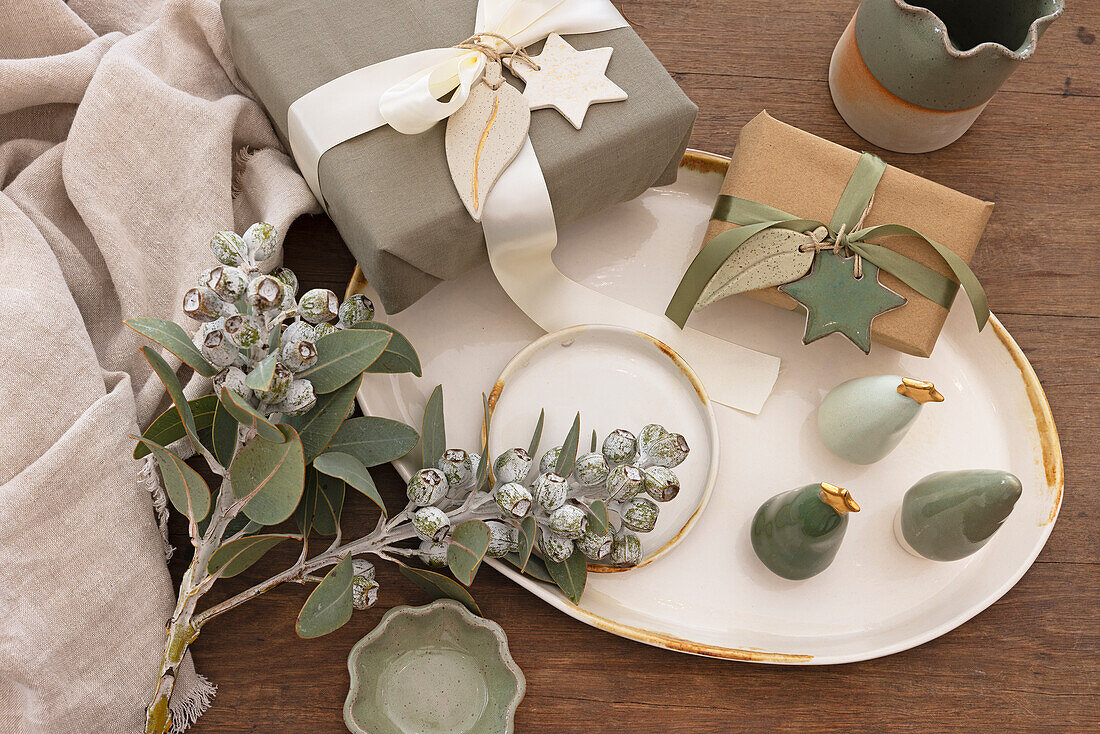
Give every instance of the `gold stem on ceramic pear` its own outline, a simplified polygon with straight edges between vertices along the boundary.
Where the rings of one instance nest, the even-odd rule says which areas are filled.
[[[861,508],[857,502],[852,498],[848,490],[826,482],[820,483],[821,490],[819,494],[822,501],[841,515],[851,512],[859,512]]]
[[[944,402],[944,397],[935,387],[933,383],[926,381],[903,377],[902,382],[897,388],[898,394],[905,396],[921,404],[932,402]]]

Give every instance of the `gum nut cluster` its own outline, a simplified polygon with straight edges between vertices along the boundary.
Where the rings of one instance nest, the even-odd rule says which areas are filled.
[[[455,515],[484,518],[491,534],[487,556],[500,557],[519,550],[522,537],[521,522],[528,517],[535,519],[538,550],[547,561],[562,562],[580,550],[587,559],[627,567],[637,565],[643,559],[639,534],[653,531],[659,516],[659,504],[676,498],[681,485],[673,469],[685,460],[690,450],[684,437],[653,423],[644,427],[638,437],[623,428],[613,432],[603,441],[602,450],[579,455],[567,477],[555,472],[562,447],[551,448],[542,455],[535,472],[534,460],[524,448],[507,449],[492,460],[492,489],[471,496],[482,458],[461,449],[447,449],[434,467],[423,469],[412,476],[406,486],[414,532],[420,538],[419,557],[430,567],[439,568],[447,565],[447,539]],[[592,503],[602,501],[608,509],[608,527],[593,521]]]
[[[352,295],[341,304],[332,290],[314,289],[299,295],[299,282],[293,271],[282,267],[266,275],[260,268],[277,254],[279,238],[274,226],[263,222],[251,225],[242,236],[230,231],[218,232],[209,243],[218,264],[199,275],[198,285],[185,293],[182,306],[187,315],[201,324],[193,340],[206,360],[220,372],[213,378],[214,390],[220,394],[224,386],[265,414],[300,415],[313,408],[317,398],[310,380],[296,376],[316,363],[318,358],[317,341],[325,335],[374,318],[374,305],[364,295]],[[257,388],[258,376],[250,387],[248,381],[254,370],[270,368],[270,357],[275,363],[265,389]]]
[[[354,609],[364,610],[374,605],[377,600],[379,587],[375,577],[375,568],[370,562],[364,559],[359,558],[353,560],[352,597]]]

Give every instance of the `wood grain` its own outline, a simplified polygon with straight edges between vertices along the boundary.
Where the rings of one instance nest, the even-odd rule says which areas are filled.
[[[1100,547],[1091,521],[1100,515],[1100,450],[1097,443],[1100,311],[1097,295],[1100,255],[1100,159],[1096,119],[1100,119],[1099,4],[1078,1],[1042,38],[1036,58],[1022,66],[962,140],[944,150],[912,157],[875,149],[851,133],[833,109],[825,80],[832,47],[855,8],[856,0],[777,0],[768,4],[693,0],[627,0],[620,7],[700,109],[691,146],[725,154],[734,148],[740,126],[762,109],[801,128],[856,149],[870,149],[893,164],[998,204],[973,266],[987,287],[992,307],[1028,355],[1045,387],[1059,429],[1066,468],[1065,500],[1055,531],[1038,561],[1018,585],[988,611],[938,640],[888,658],[829,668],[768,667],[689,657],[618,638],[575,622],[486,568],[473,589],[485,613],[505,627],[515,658],[527,676],[528,692],[516,718],[519,732],[917,731],[1100,731],[1097,652],[1100,641]],[[329,637],[308,641],[296,638],[293,621],[309,590],[298,585],[268,593],[213,623],[193,647],[199,669],[221,686],[215,705],[192,731],[198,734],[225,732],[343,732],[341,709],[348,681],[346,652],[392,605],[422,603],[426,598],[390,568],[379,568],[383,601]],[[287,261],[307,287],[328,287],[341,294],[355,263],[326,217],[300,219],[287,237]],[[262,570],[293,561],[290,547],[277,549],[251,570],[214,588],[215,601],[261,579]],[[351,526],[370,522],[371,510],[363,498],[352,497],[344,517]],[[396,503],[402,484],[389,467],[374,472],[380,489]],[[178,581],[187,553],[182,548],[171,566]],[[185,528],[175,518],[175,545],[183,546]]]

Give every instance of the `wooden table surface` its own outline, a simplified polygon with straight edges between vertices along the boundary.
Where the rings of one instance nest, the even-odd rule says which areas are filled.
[[[1097,294],[1100,256],[1100,156],[1097,148],[1100,114],[1100,4],[1079,0],[1045,33],[1034,59],[1022,65],[963,138],[944,150],[922,155],[902,155],[872,148],[845,125],[831,104],[826,80],[830,52],[857,5],[856,0],[775,0],[765,5],[723,0],[628,0],[620,5],[644,39],[700,109],[691,146],[729,154],[742,125],[762,109],[791,124],[851,148],[874,151],[892,164],[997,204],[973,267],[986,286],[992,307],[1025,351],[1045,387],[1060,434],[1067,478],[1060,518],[1039,560],[1014,589],[980,616],[933,642],[883,659],[831,667],[776,667],[693,657],[619,638],[579,623],[539,601],[486,566],[472,589],[486,615],[502,625],[528,684],[517,718],[518,732],[709,732],[794,730],[871,731],[1013,730],[1098,731],[1098,611],[1100,604],[1100,546],[1092,521],[1100,516],[1100,451],[1097,447],[1100,310]],[[275,590],[215,621],[192,647],[199,669],[221,687],[214,704],[192,731],[196,734],[223,732],[342,732],[348,649],[393,605],[423,603],[427,597],[383,564],[380,603],[328,637],[307,641],[296,637],[293,623],[309,589],[294,585]],[[287,238],[287,261],[307,287],[328,287],[342,295],[354,262],[326,217],[299,220]],[[210,595],[215,601],[252,584],[294,559],[288,547],[236,578],[220,583]],[[374,473],[385,494],[396,502],[404,487],[388,466]],[[345,527],[362,526],[371,516],[364,502],[352,500],[344,515]],[[181,550],[172,564],[178,581],[187,554]],[[185,549],[184,527],[176,523],[174,544]]]

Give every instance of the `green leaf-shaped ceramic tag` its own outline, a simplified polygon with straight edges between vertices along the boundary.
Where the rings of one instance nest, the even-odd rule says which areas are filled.
[[[457,600],[466,606],[471,612],[480,616],[481,611],[471,594],[460,584],[447,576],[424,569],[400,565],[399,570],[404,576],[414,583],[429,595],[431,599],[449,598]]]
[[[313,638],[323,636],[343,626],[351,617],[353,609],[353,595],[352,588],[353,572],[351,555],[345,557],[327,574],[309,596],[302,608],[296,621],[296,631],[301,638]]]
[[[731,254],[707,284],[695,306],[695,310],[699,310],[717,301],[736,294],[785,284],[805,276],[810,270],[814,256],[813,250],[801,252],[798,247],[814,242],[810,235],[781,228],[773,228],[761,231],[747,240]]]
[[[162,446],[166,446],[184,437],[186,432],[178,409],[173,405],[153,421],[141,436]],[[211,394],[188,402],[190,407],[195,425],[199,433],[212,427],[218,399]],[[139,459],[149,454],[151,450],[148,445],[139,442],[135,448],[132,458]]]
[[[229,578],[242,572],[259,560],[265,553],[286,539],[301,539],[300,535],[286,534],[249,535],[227,543],[217,549],[211,557],[208,563],[208,573],[217,574],[223,578]]]
[[[128,327],[154,341],[179,358],[199,374],[208,377],[214,376],[218,372],[201,354],[182,327],[173,322],[160,319],[143,317],[128,319],[123,322]]]
[[[302,496],[304,487],[304,462],[302,445],[294,429],[282,424],[279,428],[285,438],[283,443],[273,443],[258,435],[244,446],[233,461],[230,473],[231,483],[234,494],[238,499],[250,497],[242,511],[251,519],[264,525],[275,525],[289,518],[297,507]]]
[[[313,465],[317,472],[343,480],[346,484],[350,485],[366,496],[379,507],[384,515],[388,512],[370,474],[360,461],[350,454],[338,452],[326,452],[316,458]]]
[[[416,444],[419,438],[415,430],[403,423],[389,419],[371,416],[347,419],[341,426],[327,446],[325,450],[347,453],[356,457],[367,468],[391,462],[406,455]]]

